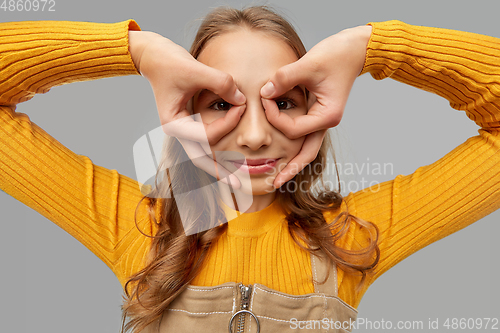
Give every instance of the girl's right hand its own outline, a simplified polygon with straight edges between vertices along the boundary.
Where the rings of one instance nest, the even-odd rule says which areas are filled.
[[[207,66],[197,61],[185,49],[166,38],[153,32],[135,31],[129,31],[129,49],[133,61],[141,75],[147,78],[153,90],[161,124],[166,134],[177,138],[194,164],[208,173],[228,184],[226,177],[230,177],[231,185],[238,189],[241,185],[237,177],[217,163],[204,152],[202,145],[206,148],[216,143],[225,135],[236,127],[245,108],[246,98],[238,89],[231,75]],[[234,105],[225,116],[209,124],[193,120],[192,113],[188,108],[188,104],[194,94],[201,89],[207,89],[218,95],[226,101]]]

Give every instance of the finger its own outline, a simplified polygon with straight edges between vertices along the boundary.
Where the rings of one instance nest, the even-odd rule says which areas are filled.
[[[274,127],[283,132],[286,130],[290,131],[290,129],[294,129],[296,125],[295,120],[285,113],[281,112],[278,108],[276,102],[272,100],[261,98],[262,103],[265,111],[266,117],[268,120]]]
[[[318,131],[329,127],[325,127],[328,123],[323,120],[326,116],[318,112],[314,113],[309,113],[306,115],[299,116],[292,118],[285,113],[279,111],[275,101],[262,98],[262,101],[268,121],[290,139],[296,139],[317,131]]]
[[[319,121],[323,123],[322,128],[325,129],[331,128],[337,126],[340,122],[342,118],[345,106],[345,102],[335,103],[330,100],[321,100],[317,99],[312,105],[309,109],[308,115],[313,115],[318,117],[309,123],[307,121],[305,125],[305,130],[310,134],[314,129]]]
[[[306,137],[300,151],[277,176],[274,181],[274,187],[277,188],[281,187],[284,183],[292,179],[311,162],[315,159],[320,149],[325,135],[327,130],[321,130],[308,135]]]
[[[203,123],[201,115],[197,114],[192,115],[178,119],[162,125],[163,132],[168,135],[180,139],[185,139],[199,143],[208,150],[210,150],[210,146],[215,144],[224,136],[236,127],[247,105],[242,106],[235,106],[230,109],[223,118],[220,118],[209,124]]]
[[[196,115],[191,115],[176,119],[172,121],[162,124],[162,129],[167,135],[181,139],[185,139],[205,144],[208,144],[207,134],[206,132],[204,123],[201,121],[201,117]],[[200,121],[196,121],[197,117]]]
[[[239,180],[235,175],[230,172],[214,159],[215,157],[207,155],[200,145],[198,143],[183,139],[178,139],[193,164],[197,167],[203,170],[217,179],[223,182],[236,188],[240,188],[241,184]]]
[[[207,89],[213,92],[231,104],[236,105],[242,105],[246,102],[246,98],[237,87],[232,76],[224,72],[199,63],[200,67],[199,75],[197,79],[197,84],[200,89]]]
[[[210,145],[214,145],[224,136],[233,130],[238,124],[240,119],[246,108],[246,104],[240,106],[234,106],[227,112],[225,116],[216,120],[209,124],[205,124],[207,135],[208,141]]]
[[[311,81],[311,73],[307,70],[303,64],[303,57],[295,62],[284,66],[278,69],[274,75],[270,79],[261,89],[260,93],[263,98],[271,99],[282,95],[296,86],[303,83],[307,88]]]

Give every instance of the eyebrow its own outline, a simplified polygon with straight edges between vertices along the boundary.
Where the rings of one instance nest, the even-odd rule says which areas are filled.
[[[285,95],[289,93],[296,92],[300,93],[301,95],[305,95],[305,91],[299,86],[297,85],[292,89],[277,97],[277,98]],[[202,89],[198,95],[197,99],[201,99],[204,95],[209,94],[213,94],[217,95],[215,93],[207,89]]]

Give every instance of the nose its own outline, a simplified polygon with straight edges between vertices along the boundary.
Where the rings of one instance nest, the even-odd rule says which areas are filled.
[[[274,128],[269,122],[266,117],[264,108],[261,101],[260,96],[258,98],[250,99],[247,98],[247,106],[235,130],[237,131],[236,144],[241,147],[246,147],[254,151],[256,151],[270,145],[272,141],[272,132]]]

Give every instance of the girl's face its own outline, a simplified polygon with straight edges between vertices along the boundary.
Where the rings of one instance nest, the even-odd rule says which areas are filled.
[[[293,50],[282,40],[271,35],[242,28],[218,36],[209,41],[197,59],[207,65],[232,75],[238,88],[246,96],[246,108],[237,126],[217,143],[211,147],[212,151],[224,151],[241,153],[247,160],[248,164],[253,164],[248,160],[259,159],[268,159],[277,160],[275,165],[260,173],[254,168],[247,169],[227,160],[217,161],[237,176],[241,172],[248,172],[251,180],[251,189],[242,187],[241,191],[254,194],[254,202],[257,196],[274,196],[273,182],[277,175],[300,150],[305,137],[291,140],[269,123],[266,117],[260,94],[260,89],[280,67],[298,60]],[[232,105],[222,100],[219,96],[208,90],[198,91],[193,100],[193,111],[200,114],[204,123],[208,124],[225,115]],[[307,113],[307,104],[305,89],[302,85],[296,87],[285,94],[274,100],[281,111],[293,118]]]

